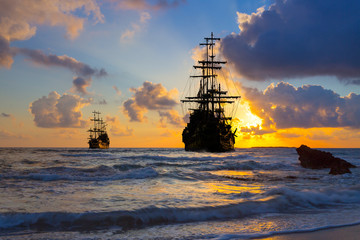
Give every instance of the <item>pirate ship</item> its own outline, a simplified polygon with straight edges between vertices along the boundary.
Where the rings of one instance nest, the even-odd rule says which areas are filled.
[[[100,117],[101,112],[93,111],[94,117],[90,120],[94,122],[94,126],[87,131],[90,132],[89,139],[88,144],[89,142],[89,148],[102,149],[108,149],[110,141],[108,135],[106,131],[106,123]]]
[[[211,32],[211,37],[206,37],[204,43],[200,43],[200,46],[206,46],[206,58],[202,60],[198,61],[198,65],[192,66],[196,69],[200,69],[200,75],[190,76],[192,78],[200,78],[200,86],[196,96],[185,97],[185,99],[181,100],[184,103],[193,103],[195,107],[189,109],[190,113],[190,117],[189,122],[183,131],[182,136],[186,151],[198,151],[221,152],[230,151],[234,149],[235,137],[236,129],[233,131],[230,123],[232,118],[225,116],[224,105],[234,103],[235,100],[240,98],[240,96],[231,96],[227,95],[228,92],[223,89],[220,83],[217,79],[216,71],[222,69],[221,65],[226,63],[226,61],[215,61],[214,49],[215,43],[221,39],[219,38],[215,38]]]

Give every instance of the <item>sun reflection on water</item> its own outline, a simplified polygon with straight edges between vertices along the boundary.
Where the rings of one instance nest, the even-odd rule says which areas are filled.
[[[257,182],[253,182],[249,183],[248,181],[254,178],[254,173],[251,171],[247,171],[225,170],[221,170],[217,171],[210,172],[215,175],[230,179],[228,181],[216,182],[209,183],[208,187],[217,193],[232,195],[236,194],[243,197],[250,196],[258,194],[263,193],[263,185]]]

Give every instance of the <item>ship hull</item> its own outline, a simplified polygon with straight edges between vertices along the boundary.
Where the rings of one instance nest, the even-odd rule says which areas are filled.
[[[220,152],[225,152],[234,150],[235,136],[231,129],[231,125],[227,124],[220,120],[212,117],[196,116],[201,114],[195,114],[190,117],[190,121],[187,125],[183,131],[182,135],[182,139],[185,145],[185,151],[197,151]],[[205,119],[207,120],[200,120]]]
[[[92,140],[90,140],[89,143],[89,148],[92,149],[108,149],[109,147],[109,143],[105,142],[99,141],[96,139]]]
[[[107,149],[109,148],[109,144],[110,142],[108,137],[107,134],[102,134],[104,135],[101,135],[97,138],[90,138],[89,142],[89,148],[92,149]]]
[[[188,136],[190,135],[186,134],[186,128],[183,132],[183,141],[185,145],[185,150],[188,151],[197,151],[218,152],[224,152],[233,151],[234,149],[234,140],[231,139],[233,138],[227,138],[219,135],[203,134],[204,136],[201,138],[198,137],[198,135]]]

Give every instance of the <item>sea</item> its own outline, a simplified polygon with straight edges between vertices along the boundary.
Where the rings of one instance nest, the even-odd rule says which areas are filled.
[[[81,148],[0,148],[0,239],[199,239],[249,239],[267,237],[287,233],[310,231],[357,224],[360,224],[360,168],[351,168],[352,174],[336,175],[328,175],[329,169],[316,170],[301,168],[295,148],[245,148],[226,153],[187,152],[182,149],[166,148],[113,148],[105,150],[96,150]],[[322,149],[355,165],[360,166],[360,149]]]

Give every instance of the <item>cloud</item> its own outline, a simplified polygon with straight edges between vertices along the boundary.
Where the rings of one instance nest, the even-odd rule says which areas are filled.
[[[16,51],[25,55],[29,57],[35,63],[46,66],[53,66],[62,67],[74,72],[78,75],[84,77],[96,76],[97,77],[102,77],[107,75],[107,72],[103,69],[98,70],[98,69],[90,67],[90,66],[75,59],[71,57],[65,55],[59,56],[52,54],[47,55],[43,52],[39,50],[36,50],[20,48]]]
[[[9,118],[13,117],[12,116],[11,114],[3,113],[2,114],[1,112],[0,117]]]
[[[0,66],[10,68],[13,62],[13,58],[14,54],[10,44],[13,41],[20,41],[27,40],[36,35],[37,25],[62,26],[66,28],[67,35],[71,40],[78,36],[84,25],[85,19],[74,15],[74,12],[78,12],[80,11],[87,16],[92,15],[96,22],[103,22],[104,18],[100,11],[99,7],[95,0],[86,0],[72,1],[54,0],[50,1],[46,0],[29,0],[25,1],[19,0],[2,0],[0,4]]]
[[[180,4],[186,2],[186,0],[175,0],[171,1],[165,0],[157,0],[152,2],[145,0],[109,0],[112,2],[116,3],[117,7],[121,9],[128,10],[158,10],[166,8],[176,7]]]
[[[0,35],[4,37],[9,41],[20,40],[25,40],[31,38],[36,32],[36,25],[63,26],[66,28],[68,37],[73,38],[77,37],[79,33],[83,28],[85,19],[74,15],[74,11],[82,11],[86,16],[92,14],[96,22],[103,22],[104,18],[100,11],[99,7],[95,0],[66,1],[60,0],[54,0],[50,1],[44,0],[29,0],[25,1],[19,0],[1,0],[0,17]]]
[[[164,128],[166,128],[166,125],[167,123],[171,124],[176,127],[183,127],[185,124],[183,117],[181,117],[177,111],[173,110],[169,110],[165,111],[158,111],[160,118],[160,126]]]
[[[13,62],[13,56],[15,55],[11,47],[10,46],[10,42],[6,39],[0,35],[0,67],[2,66],[10,69]]]
[[[92,81],[91,77],[86,79],[81,77],[75,77],[73,81],[74,91],[76,91],[84,95],[88,94],[88,92],[86,88],[90,86]]]
[[[22,54],[29,57],[32,62],[39,65],[48,66],[62,67],[71,71],[78,75],[78,76],[74,78],[73,83],[73,89],[81,94],[88,94],[86,88],[90,86],[92,81],[92,76],[98,77],[102,77],[107,76],[107,72],[102,68],[100,70],[92,67],[71,57],[65,55],[61,56],[56,56],[58,55],[52,54],[46,55],[43,51],[39,50],[28,49],[22,48],[13,48],[13,52]]]
[[[224,38],[221,43],[221,51],[224,56],[235,68],[239,74],[248,79],[261,81],[269,79],[281,79],[297,77],[322,76],[335,76],[341,80],[351,79],[350,83],[357,83],[360,78],[360,30],[359,26],[360,18],[360,2],[356,0],[342,1],[286,0],[275,0],[273,5],[266,9],[262,8],[250,15],[238,12],[238,21],[241,32],[237,34],[232,34]]]
[[[128,127],[123,127],[120,122],[119,118],[117,116],[113,117],[109,116],[106,116],[106,122],[110,122],[112,123],[111,126],[110,131],[112,135],[117,136],[132,136],[134,130],[131,128],[127,126]]]
[[[121,36],[120,39],[122,42],[126,42],[132,39],[136,33],[140,32],[147,23],[151,18],[151,15],[147,12],[141,12],[140,14],[140,18],[138,22],[134,23],[131,24],[131,29],[127,29]]]
[[[146,81],[141,87],[137,88],[133,88],[129,89],[134,93],[131,98],[124,102],[124,112],[130,119],[130,121],[136,121],[141,122],[145,120],[144,114],[149,110],[169,110],[176,106],[178,103],[173,96],[178,94],[177,90],[175,89],[168,91],[160,84],[154,84],[150,82]]]
[[[59,56],[52,54],[46,54],[39,50],[11,47],[10,44],[13,41],[17,41],[26,40],[36,35],[37,25],[62,26],[66,27],[68,37],[72,39],[76,38],[83,27],[85,19],[74,15],[74,11],[80,11],[86,15],[93,15],[96,22],[103,22],[104,18],[100,11],[100,9],[95,0],[66,1],[58,0],[49,1],[45,0],[29,0],[25,1],[15,0],[2,0],[0,4],[0,67],[12,68],[13,58],[16,54],[21,54],[27,56],[33,63],[45,66],[53,66],[66,68],[78,75],[75,79],[73,89],[77,90],[82,94],[87,94],[86,87],[90,86],[92,76],[99,77],[108,75],[104,69],[98,70],[71,57],[65,55]]]
[[[142,122],[147,119],[144,116],[145,111],[146,113],[146,109],[142,107],[139,107],[134,100],[135,99],[128,99],[128,100],[124,102],[123,107],[124,105],[124,112],[130,119],[130,121],[141,122]]]
[[[65,94],[61,96],[61,95],[54,91],[49,93],[48,97],[44,96],[31,103],[29,110],[33,115],[36,126],[44,128],[80,128],[85,127],[86,121],[82,119],[82,114],[80,110],[82,108],[90,103],[89,100],[83,99],[78,96],[74,95]]]
[[[322,86],[306,85],[297,88],[288,83],[281,82],[276,85],[272,84],[263,91],[252,88],[241,87],[244,92],[243,96],[245,100],[249,101],[251,112],[263,119],[263,128],[268,129],[306,128],[341,127],[360,128],[360,95],[352,93],[347,96],[343,97],[331,90],[324,89]]]

